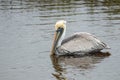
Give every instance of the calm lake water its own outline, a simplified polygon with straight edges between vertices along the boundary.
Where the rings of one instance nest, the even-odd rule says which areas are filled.
[[[118,0],[108,1],[110,0],[0,0],[0,80],[120,80],[120,1]],[[108,44],[111,48],[112,49],[108,50],[111,54],[110,56],[106,57],[88,56],[76,58],[77,57],[61,57],[57,59],[55,58],[50,58],[50,51],[52,43],[54,32],[54,25],[56,21],[60,20],[62,19],[67,20],[67,30],[66,37],[74,33],[75,32],[87,32],[91,33],[95,35]]]

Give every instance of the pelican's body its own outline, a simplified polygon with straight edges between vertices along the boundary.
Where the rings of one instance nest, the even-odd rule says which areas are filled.
[[[55,34],[54,41],[53,43],[52,54],[56,54],[56,50],[57,51],[59,55],[63,55],[68,54],[72,55],[76,54],[87,53],[96,52],[106,48],[109,48],[109,46],[108,46],[104,43],[98,39],[93,35],[89,33],[85,32],[78,32],[69,37],[65,39],[64,38],[66,30],[66,21],[62,20],[61,20],[57,22],[55,26],[56,31]]]

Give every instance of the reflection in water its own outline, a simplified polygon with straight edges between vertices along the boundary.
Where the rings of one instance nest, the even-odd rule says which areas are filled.
[[[105,53],[99,52],[101,53],[90,54],[84,55],[80,56],[82,55],[68,56],[59,56],[55,55],[51,56],[51,58],[53,65],[54,68],[56,73],[51,74],[59,80],[70,80],[65,76],[71,72],[68,70],[74,71],[74,75],[76,74],[75,71],[77,71],[77,72],[82,74],[80,75],[85,75],[86,73],[86,71],[88,71],[94,68],[95,66],[95,64],[99,63],[105,58],[110,56],[110,53],[108,52],[103,52]]]

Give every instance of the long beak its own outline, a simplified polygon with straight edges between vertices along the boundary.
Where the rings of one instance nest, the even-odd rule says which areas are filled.
[[[60,29],[57,29],[55,33],[54,38],[52,49],[51,53],[52,52],[51,54],[55,54],[57,45],[58,45],[59,40],[62,34],[63,28],[58,28]]]

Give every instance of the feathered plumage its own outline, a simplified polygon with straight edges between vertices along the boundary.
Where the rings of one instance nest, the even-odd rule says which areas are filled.
[[[53,49],[56,51],[57,50],[59,54],[65,55],[66,54],[73,54],[71,55],[75,54],[88,53],[100,51],[100,50],[110,48],[110,47],[103,42],[101,41],[93,35],[89,33],[85,32],[78,32],[69,37],[65,39],[63,39],[64,35],[65,35],[66,25],[64,21],[62,20],[63,21],[59,21],[56,23],[57,25],[56,27],[55,25],[56,31],[54,43],[53,46],[54,44]]]

